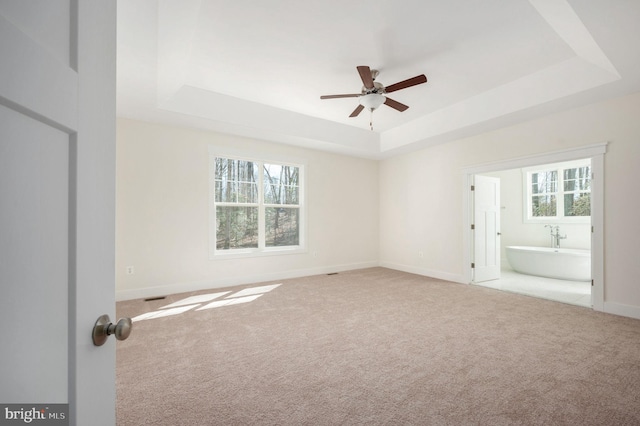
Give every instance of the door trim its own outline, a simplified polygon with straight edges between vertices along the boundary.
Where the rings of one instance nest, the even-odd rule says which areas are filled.
[[[463,225],[463,262],[462,266],[464,282],[470,284],[473,279],[473,273],[471,265],[473,253],[473,240],[471,228],[473,217],[473,194],[471,190],[474,175],[499,171],[559,162],[590,158],[594,177],[592,185],[592,210],[591,223],[593,227],[592,237],[591,258],[593,283],[592,290],[592,306],[595,311],[604,311],[604,155],[607,150],[608,141],[596,144],[526,156],[469,166],[462,169]]]

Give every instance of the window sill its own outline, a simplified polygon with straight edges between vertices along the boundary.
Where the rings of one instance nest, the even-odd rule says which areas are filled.
[[[527,218],[522,221],[526,224],[587,224],[591,223],[591,217],[584,216],[582,217],[566,217],[532,218]]]
[[[307,249],[300,246],[292,246],[290,247],[278,247],[262,249],[245,249],[227,250],[221,251],[217,250],[209,256],[209,260],[223,260],[234,259],[249,258],[271,256],[275,256],[307,253]]]

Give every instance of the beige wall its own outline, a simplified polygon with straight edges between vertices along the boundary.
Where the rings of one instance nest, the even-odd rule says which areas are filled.
[[[420,272],[437,277],[461,280],[463,276],[463,243],[462,220],[463,198],[463,169],[476,165],[600,143],[609,141],[608,151],[604,158],[605,175],[604,284],[605,310],[621,312],[640,318],[640,262],[636,261],[640,249],[640,223],[637,219],[640,200],[635,189],[635,179],[640,162],[640,94],[591,105],[469,138],[427,148],[420,151],[382,161],[380,167],[380,260],[382,265]],[[419,250],[426,254],[421,258],[418,254]]]
[[[377,265],[379,235],[378,202],[378,165],[376,161],[355,158],[243,138],[123,119],[119,119],[117,126],[117,216],[116,289],[118,299],[146,297],[170,293],[344,270]],[[221,153],[230,150],[259,158],[294,158],[306,163],[308,223],[307,232],[308,249],[307,253],[222,260],[209,260],[208,150],[211,146]],[[134,266],[134,275],[126,275],[126,266]]]
[[[640,223],[637,219],[640,203],[635,186],[640,157],[640,93],[560,113],[496,131],[435,146],[378,162],[212,133],[121,119],[118,123],[117,180],[117,298],[137,297],[357,268],[376,264],[455,281],[464,281],[463,212],[463,169],[483,164],[608,142],[608,151],[605,155],[604,310],[640,318],[640,262],[636,261],[640,248]],[[258,157],[289,156],[307,161],[308,205],[308,253],[232,260],[208,260],[208,149],[210,145],[222,148],[243,149]],[[125,266],[135,266],[135,275],[125,275]]]

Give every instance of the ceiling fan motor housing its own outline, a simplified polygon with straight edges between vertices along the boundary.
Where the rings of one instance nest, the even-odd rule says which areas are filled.
[[[367,89],[364,85],[362,88],[362,93],[363,95],[370,94],[384,94],[385,92],[385,86],[380,83],[374,81],[374,87],[370,89]]]

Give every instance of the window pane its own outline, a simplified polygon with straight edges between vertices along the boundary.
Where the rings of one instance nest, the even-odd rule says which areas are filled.
[[[258,197],[256,163],[248,161],[220,158],[215,158],[215,202],[257,203]]]
[[[295,205],[299,204],[299,168],[292,166],[286,166],[270,164],[265,164],[263,168],[264,176],[264,200],[265,204],[282,204]]]
[[[564,170],[564,191],[581,191],[590,190],[590,166],[577,168],[569,169]]]
[[[299,208],[291,208],[271,207],[265,209],[265,215],[266,247],[287,246],[299,245]]]
[[[531,211],[533,217],[553,217],[557,215],[556,199],[556,195],[541,195],[537,196],[533,196],[532,199],[532,213]]]
[[[532,174],[532,194],[540,194],[553,192],[557,192],[557,179],[558,181],[557,171],[551,171],[547,172],[538,172]]]
[[[590,216],[590,193],[574,193],[572,194],[565,194],[564,199],[564,216]]]
[[[258,248],[258,207],[238,207],[216,206],[216,249],[221,250],[244,248]]]
[[[564,170],[564,191],[574,191],[576,188],[576,173],[577,169],[573,168],[575,169],[570,169]]]

